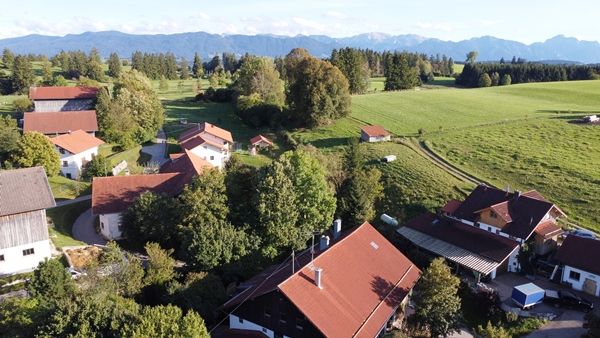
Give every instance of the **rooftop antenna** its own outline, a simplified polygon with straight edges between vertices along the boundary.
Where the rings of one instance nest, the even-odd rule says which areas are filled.
[[[296,273],[295,272],[295,252],[293,249],[292,254],[292,274]]]

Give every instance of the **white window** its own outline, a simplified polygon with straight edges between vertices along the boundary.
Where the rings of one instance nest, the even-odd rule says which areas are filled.
[[[63,167],[68,167],[68,161],[63,161]]]
[[[65,150],[63,148],[59,148],[60,155],[61,154],[65,154]]]
[[[34,253],[34,249],[32,248],[27,249],[23,250],[23,256],[33,255]]]
[[[580,281],[578,280],[580,280],[581,274],[579,272],[573,271],[571,270],[569,273],[569,279],[574,280]]]
[[[210,160],[214,160],[214,156],[210,156]]]
[[[238,317],[238,320],[241,325],[242,323],[243,325],[244,321],[243,319]]]
[[[5,260],[5,259],[4,255],[0,255],[0,262],[6,261]]]

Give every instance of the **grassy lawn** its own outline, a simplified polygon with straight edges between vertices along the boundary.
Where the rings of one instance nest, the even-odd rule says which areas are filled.
[[[385,189],[385,199],[378,208],[378,215],[386,213],[402,220],[415,216],[427,209],[432,210],[444,204],[448,199],[464,197],[466,193],[472,189],[473,185],[463,182],[439,168],[410,147],[403,144],[389,142],[376,144],[361,144],[367,155],[368,165],[379,169],[382,173],[382,178]],[[381,158],[387,155],[397,155],[397,160],[389,163],[381,162]]]
[[[24,97],[26,96],[14,95],[3,95],[1,96],[0,97],[0,115],[9,114],[9,115],[13,115],[14,114],[13,101],[18,98],[20,97]]]
[[[295,131],[292,136],[301,143],[309,143],[327,151],[335,151],[345,146],[349,138],[358,137],[361,124],[380,124],[398,136],[417,137],[419,129],[423,130],[423,136],[443,157],[483,179],[491,181],[501,187],[509,186],[523,190],[536,189],[567,212],[571,220],[600,230],[600,217],[594,213],[600,203],[600,127],[587,127],[567,122],[583,114],[600,111],[600,81],[577,81],[572,82],[537,83],[478,89],[419,90],[352,96],[353,114],[330,125],[310,130]],[[412,172],[429,163],[410,157],[400,162],[402,154],[398,154],[399,164],[403,166],[394,177],[398,182],[415,175],[422,186],[412,190],[443,189],[454,189],[446,180],[436,181]],[[433,197],[433,204],[426,201],[424,205],[440,206],[442,199]],[[435,167],[425,173],[434,172],[436,177],[439,170]]]
[[[514,189],[529,190],[534,188],[561,207],[567,214],[571,221],[596,230],[600,230],[600,216],[597,211],[600,204],[600,126],[591,126],[569,123],[570,119],[558,116],[554,118],[520,121],[472,129],[442,133],[430,138],[430,144],[437,153],[471,173],[488,179],[497,186],[502,187],[509,185]]]
[[[49,177],[48,180],[55,199],[58,200],[68,200],[76,198],[80,196],[87,195],[91,194],[91,186],[90,182],[76,181],[60,176],[56,176],[54,177]]]
[[[91,207],[91,202],[88,200],[60,207],[53,208],[47,210],[47,216],[52,219],[54,226],[50,228],[50,237],[56,247],[60,248],[66,246],[84,245],[85,243],[76,240],[72,238],[72,226],[76,219],[85,211]]]

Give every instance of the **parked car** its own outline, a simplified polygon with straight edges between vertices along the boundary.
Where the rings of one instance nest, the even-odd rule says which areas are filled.
[[[594,239],[596,239],[596,236],[594,232],[588,230],[578,229],[570,232],[570,234],[580,237]]]
[[[544,301],[548,303],[567,308],[575,309],[580,310],[586,313],[592,311],[594,307],[592,302],[586,299],[580,297],[573,293],[573,292],[561,290],[559,291],[550,290],[546,290],[545,295]]]

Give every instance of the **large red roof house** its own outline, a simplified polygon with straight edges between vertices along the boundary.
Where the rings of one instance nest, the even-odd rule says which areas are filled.
[[[480,277],[487,276],[494,278],[498,272],[507,271],[515,272],[519,270],[517,256],[520,246],[527,242],[533,242],[537,255],[546,255],[556,248],[558,236],[563,232],[557,224],[557,219],[566,216],[556,205],[544,199],[542,195],[535,191],[522,193],[518,191],[510,192],[487,186],[481,185],[474,189],[464,201],[451,200],[441,208],[439,214],[427,213],[417,217],[398,229],[398,233],[416,246],[436,255],[441,256],[461,267],[471,270]]]
[[[320,243],[315,246],[314,259],[311,259],[311,249],[306,250],[278,265],[272,266],[248,281],[240,285],[238,293],[221,307],[229,319],[229,329],[238,333],[258,332],[267,337],[378,337],[396,318],[397,313],[402,312],[413,287],[420,276],[420,270],[367,222],[344,234],[339,233],[341,222],[335,221],[332,241],[326,236],[321,237]]]

